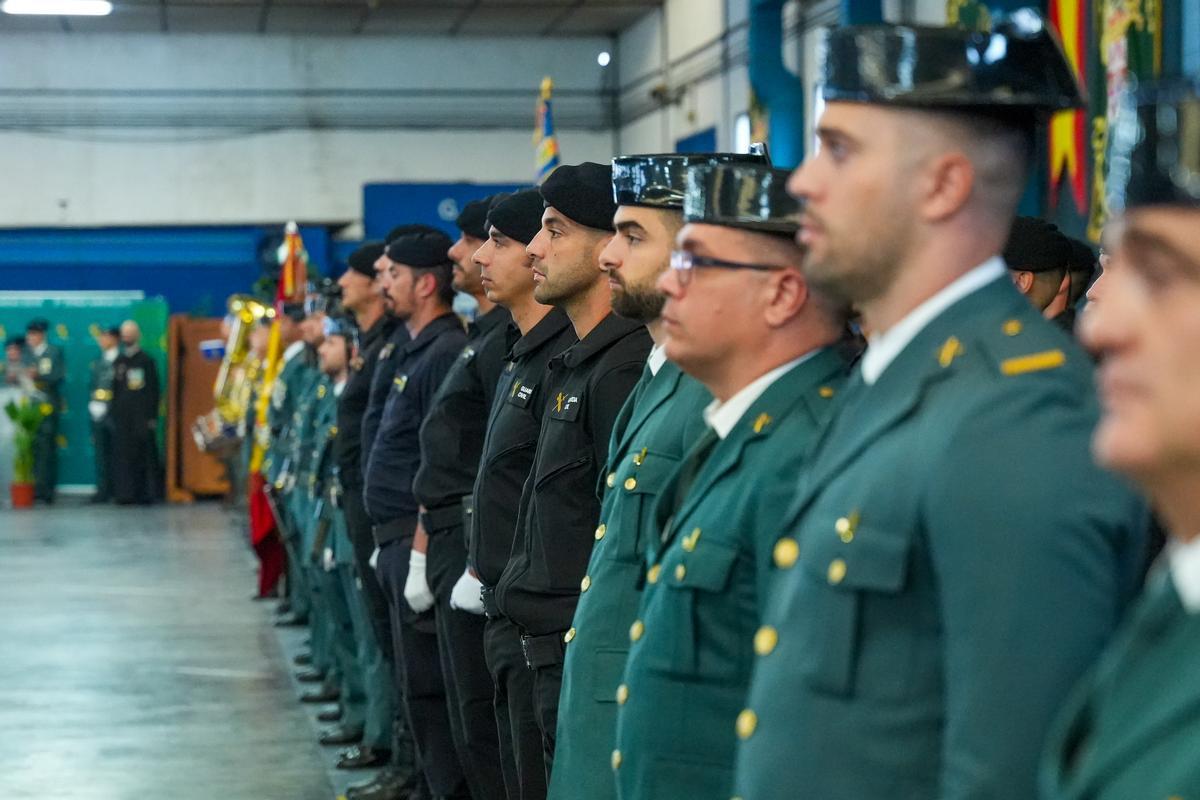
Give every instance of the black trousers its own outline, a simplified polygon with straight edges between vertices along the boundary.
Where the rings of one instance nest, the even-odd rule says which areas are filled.
[[[438,641],[452,731],[469,787],[475,800],[503,799],[506,793],[493,701],[494,691],[484,652],[486,617],[450,608],[450,597],[455,584],[465,568],[467,554],[462,526],[442,530],[430,536],[427,556],[431,588],[436,598],[435,609]]]
[[[107,419],[102,419],[98,422],[93,422],[92,427],[94,450],[96,487],[95,497],[97,501],[107,502],[113,498],[112,479],[112,448],[113,430]]]
[[[58,473],[58,445],[59,415],[56,411],[43,418],[35,434],[34,441],[34,459],[35,499],[51,502],[55,499]]]
[[[392,645],[393,640],[389,604],[374,570],[370,565],[370,559],[375,547],[371,521],[365,508],[361,487],[347,487],[343,493],[342,503],[348,534],[353,546],[357,570],[362,579],[362,590],[373,626],[381,648],[388,660],[394,660]]]
[[[533,711],[536,717],[541,734],[547,782],[552,769],[556,739],[557,717],[563,677],[563,664],[560,663],[533,669],[533,693],[532,697]]]
[[[528,668],[521,646],[519,628],[502,615],[487,618],[484,635],[484,648],[487,665],[493,681],[494,709],[499,736],[501,760],[509,800],[545,800],[547,793],[547,773],[542,737],[533,702],[535,673]]]
[[[431,611],[421,615],[414,614],[404,598],[404,585],[408,575],[411,541],[393,540],[380,549],[376,567],[377,575],[389,603],[400,682],[409,725],[416,743],[419,764],[432,795],[443,798],[471,798],[459,760],[450,723],[434,618]]]

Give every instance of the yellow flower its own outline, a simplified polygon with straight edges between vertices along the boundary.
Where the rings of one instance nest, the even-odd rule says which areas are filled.
[[[39,407],[39,410],[43,416],[48,416],[52,414],[54,409],[52,405],[49,403],[42,402]]]

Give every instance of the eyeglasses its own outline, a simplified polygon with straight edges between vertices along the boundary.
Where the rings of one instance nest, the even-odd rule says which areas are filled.
[[[731,270],[749,270],[766,272],[787,269],[785,265],[771,265],[752,263],[734,262],[713,258],[698,256],[688,251],[676,250],[671,252],[670,266],[675,272],[680,285],[685,287],[690,283],[695,269],[700,268],[715,268]]]

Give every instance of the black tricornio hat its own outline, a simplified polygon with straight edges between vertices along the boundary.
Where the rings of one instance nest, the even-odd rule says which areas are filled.
[[[1113,142],[1108,183],[1110,191],[1109,206],[1114,211],[1141,206],[1162,205],[1200,207],[1200,78],[1167,81],[1129,92],[1124,97],[1111,136]]]
[[[389,231],[385,238],[385,245],[389,245],[401,236],[416,233],[441,233],[440,229],[434,227],[423,223],[411,223],[397,226]]]
[[[493,226],[501,233],[524,244],[528,245],[537,234],[541,227],[541,219],[545,207],[540,191],[534,187],[509,194],[497,203],[489,212],[487,223],[489,227]]]
[[[49,321],[44,318],[36,318],[29,321],[26,326],[26,332],[37,332],[44,333],[48,331],[50,325]]]
[[[117,337],[119,338],[120,334],[120,330],[119,326],[114,325],[110,325],[102,329],[104,333],[110,336]]]
[[[688,170],[688,185],[684,203],[684,221],[740,228],[760,232],[792,235],[798,230],[801,205],[785,189],[789,174],[788,170],[771,168],[767,165],[727,165],[695,167]]]
[[[7,347],[24,347],[26,342],[25,338],[22,336],[11,336],[6,340],[5,345]]]
[[[760,155],[725,153],[701,153],[697,154],[658,154],[614,157],[612,164],[614,198],[617,205],[645,206],[674,210],[682,210],[687,184],[687,172],[690,167],[723,164],[766,164],[766,159]]]
[[[337,313],[331,313],[324,318],[323,325],[323,331],[326,336],[335,336],[352,337],[356,331],[356,325],[353,318],[338,311]]]
[[[1015,218],[1003,255],[1010,269],[1038,273],[1067,269],[1072,255],[1071,241],[1054,225],[1037,218],[1023,216]]]
[[[1000,112],[1050,112],[1083,107],[1079,85],[1057,39],[1037,11],[1022,8],[1000,19],[989,33],[956,28],[895,25],[847,26],[828,30],[825,35],[826,54],[822,87],[825,101],[841,101],[935,109],[975,111],[993,114]]]
[[[386,248],[384,242],[376,240],[365,242],[351,254],[346,261],[350,270],[370,278],[375,277],[374,264],[384,252]]]
[[[540,192],[546,206],[551,206],[576,223],[600,230],[612,230],[616,205],[613,198],[612,167],[591,162],[585,162],[578,165],[560,166],[546,178],[540,187]]]
[[[456,225],[463,234],[478,239],[488,238],[485,226],[491,197],[487,197],[479,199],[473,200],[465,204],[456,220]]]
[[[284,303],[282,307],[283,315],[295,322],[300,322],[304,320],[307,315],[306,308],[306,304],[302,302],[296,303]]]
[[[387,255],[390,260],[413,268],[433,268],[449,263],[448,251],[454,244],[444,232],[437,230],[413,233],[400,236],[388,245]]]

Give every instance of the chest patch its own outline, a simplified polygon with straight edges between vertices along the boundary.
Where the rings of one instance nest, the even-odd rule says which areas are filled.
[[[126,378],[126,384],[130,390],[141,390],[145,385],[145,371],[141,368],[130,368],[127,373]]]
[[[552,418],[565,421],[573,421],[577,419],[581,404],[581,396],[568,392],[558,392],[551,401],[550,412]]]
[[[523,383],[518,377],[513,383],[508,400],[509,403],[520,408],[527,408],[536,390],[536,384],[529,384]]]
[[[406,388],[408,380],[407,374],[397,375],[393,380],[394,388],[397,393],[403,393]]]
[[[387,343],[380,351],[378,358],[379,360],[384,361],[388,360],[391,356],[395,348],[394,343]]]
[[[51,359],[47,357],[42,357],[39,362],[38,368],[40,375],[47,375],[51,373],[53,368],[53,364]]]

